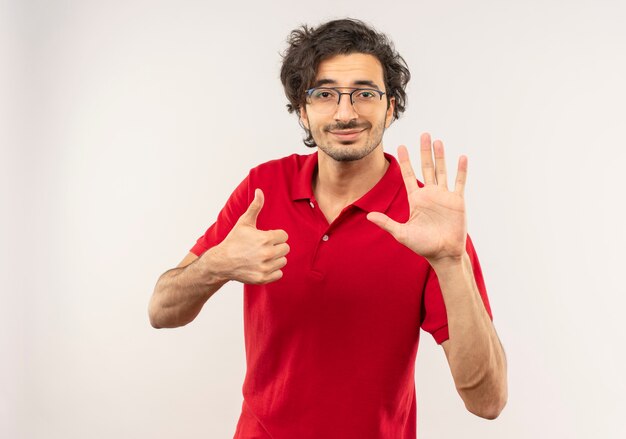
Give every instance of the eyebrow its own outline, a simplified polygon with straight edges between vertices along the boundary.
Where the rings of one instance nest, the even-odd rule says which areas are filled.
[[[312,88],[314,88],[326,85],[336,85],[338,81],[331,79],[325,78],[321,78],[314,83]],[[365,85],[375,89],[380,91],[380,89],[376,83],[370,80],[355,80],[352,84],[357,86],[361,85]]]

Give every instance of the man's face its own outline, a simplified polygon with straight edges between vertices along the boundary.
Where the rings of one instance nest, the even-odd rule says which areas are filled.
[[[340,104],[330,113],[320,112],[308,103],[300,109],[300,118],[303,125],[309,130],[320,151],[337,161],[351,161],[358,160],[368,155],[381,144],[384,130],[391,124],[395,102],[392,98],[387,109],[387,96],[377,99],[372,108],[367,110],[366,115],[359,114],[351,104],[350,96],[346,94],[341,96]],[[313,87],[340,87],[340,92],[349,92],[356,88],[377,89],[386,93],[382,66],[376,57],[368,54],[355,53],[347,55],[337,55],[320,62]]]

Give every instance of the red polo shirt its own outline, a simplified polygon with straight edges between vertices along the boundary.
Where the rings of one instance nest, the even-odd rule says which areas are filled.
[[[369,192],[349,206],[330,225],[320,210],[312,192],[312,179],[317,168],[317,154],[293,155],[255,167],[235,190],[213,224],[191,249],[196,256],[222,241],[253,200],[255,188],[262,188],[266,201],[258,217],[257,226],[260,230],[283,229],[288,233],[290,249],[281,279],[267,285],[244,285],[244,325],[247,371],[243,387],[243,404],[235,439],[351,439],[416,439],[416,406],[414,367],[421,327],[441,343],[448,338],[446,311],[436,275],[426,260],[399,243],[389,234],[366,219],[367,212],[378,211],[404,223],[409,217],[408,201],[399,166],[393,155],[385,154],[390,165],[384,176]],[[476,281],[487,311],[491,314],[480,266],[471,241],[468,236],[467,250],[473,265]]]

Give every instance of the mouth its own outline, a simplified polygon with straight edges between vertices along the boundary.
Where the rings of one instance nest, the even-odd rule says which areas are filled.
[[[348,130],[334,130],[329,132],[336,137],[341,140],[353,140],[357,138],[361,133],[365,131],[365,129],[352,129]]]

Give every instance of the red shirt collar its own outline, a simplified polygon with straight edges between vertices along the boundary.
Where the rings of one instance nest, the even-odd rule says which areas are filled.
[[[386,172],[374,187],[359,199],[352,204],[368,212],[384,212],[388,207],[401,187],[403,183],[402,177],[399,165],[395,157],[388,153],[384,153],[385,158],[389,161],[389,166]],[[318,153],[314,152],[306,157],[296,176],[292,190],[292,198],[294,201],[301,200],[311,200],[314,198],[312,188],[312,177],[318,165]]]

